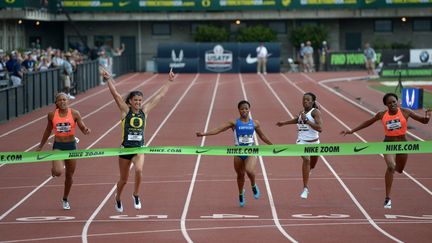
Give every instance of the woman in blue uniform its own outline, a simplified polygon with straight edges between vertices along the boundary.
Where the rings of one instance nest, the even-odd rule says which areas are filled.
[[[153,109],[165,94],[168,90],[175,76],[171,69],[168,80],[151,100],[143,105],[143,94],[139,91],[131,91],[124,101],[122,97],[117,91],[110,74],[105,70],[103,70],[103,75],[108,84],[109,89],[121,112],[122,130],[122,142],[121,146],[126,148],[141,147],[145,146],[144,139],[144,130],[146,122],[146,118],[151,109]],[[141,209],[141,204],[139,196],[139,192],[142,176],[142,172],[144,161],[144,154],[130,154],[128,155],[120,155],[119,160],[120,178],[117,184],[117,189],[115,199],[116,200],[115,207],[118,212],[123,212],[123,206],[121,200],[121,194],[128,180],[131,163],[133,163],[135,168],[135,182],[134,191],[132,196],[135,209]]]
[[[231,128],[234,132],[235,142],[235,146],[251,146],[255,145],[254,134],[257,133],[261,140],[270,145],[272,144],[262,131],[258,120],[252,120],[249,116],[250,102],[243,100],[238,103],[238,109],[241,117],[235,120],[231,120],[219,127],[207,132],[198,132],[195,134],[199,137],[218,134]],[[255,182],[255,178],[256,156],[234,156],[234,167],[237,174],[237,181],[239,193],[239,203],[242,208],[245,204],[245,197],[244,199],[245,192],[244,188],[245,178],[245,173],[250,178],[253,194],[255,199],[258,199],[260,195],[259,189]]]

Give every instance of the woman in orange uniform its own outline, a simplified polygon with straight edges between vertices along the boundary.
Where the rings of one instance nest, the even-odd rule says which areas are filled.
[[[39,146],[38,146],[37,151],[41,150],[47,141],[53,129],[55,135],[53,147],[53,150],[76,150],[77,148],[75,134],[75,127],[77,124],[83,134],[88,135],[91,130],[86,126],[82,120],[80,113],[76,110],[68,107],[68,94],[61,92],[56,95],[55,99],[56,109],[48,113],[48,123]],[[73,176],[76,166],[76,159],[68,159],[64,160],[56,160],[52,162],[52,167],[51,171],[53,177],[60,176],[65,168],[65,184],[62,205],[64,210],[70,210],[70,206],[68,198],[73,182]]]
[[[424,117],[420,116],[409,109],[398,107],[398,98],[396,94],[392,93],[386,93],[383,98],[383,103],[387,106],[387,110],[379,112],[373,117],[365,121],[355,128],[351,130],[345,130],[340,133],[344,135],[353,133],[367,127],[380,120],[384,128],[385,137],[383,142],[407,141],[406,137],[407,127],[407,121],[410,117],[419,122],[426,124],[429,122],[431,114],[431,110],[426,110]],[[407,162],[408,154],[384,154],[384,158],[387,165],[387,169],[385,174],[386,196],[384,204],[384,208],[390,209],[392,205],[390,197],[393,180],[394,172],[402,173]]]

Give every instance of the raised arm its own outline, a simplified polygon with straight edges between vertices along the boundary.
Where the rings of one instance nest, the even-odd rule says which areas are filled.
[[[255,128],[255,130],[262,141],[263,141],[267,144],[270,145],[272,145],[272,143],[263,132],[261,129],[261,128],[260,124],[258,120],[254,120]]]
[[[172,71],[172,68],[169,73],[168,81],[165,83],[155,96],[154,98],[144,105],[143,110],[145,114],[148,114],[159,102],[165,95],[168,90],[174,79],[175,75]]]
[[[214,135],[218,134],[227,130],[230,128],[234,128],[235,126],[235,125],[234,121],[228,121],[228,122],[219,127],[216,128],[210,131],[206,132],[196,132],[196,136],[198,137]]]
[[[46,128],[42,137],[41,141],[39,145],[36,149],[36,151],[41,151],[43,147],[47,141],[51,133],[53,128],[52,123],[52,121],[54,114],[55,113],[51,112],[47,115],[47,120],[48,120]]]
[[[111,75],[109,72],[102,68],[102,73],[104,80],[106,80],[108,84],[109,89],[117,105],[122,113],[122,114],[126,114],[129,110],[129,108],[128,106],[123,99],[116,89],[114,84],[114,80],[113,80]]]
[[[345,130],[341,132],[339,133],[343,135],[351,134],[362,129],[367,127],[371,125],[377,121],[381,119],[384,113],[384,111],[380,112],[379,111],[376,115],[369,119],[365,121],[355,128],[351,130]]]
[[[72,109],[72,114],[74,118],[75,121],[82,132],[82,133],[86,135],[90,134],[91,130],[86,126],[82,120],[80,113],[76,110]]]

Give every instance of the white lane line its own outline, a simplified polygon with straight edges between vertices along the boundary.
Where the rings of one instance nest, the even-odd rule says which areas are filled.
[[[81,237],[83,243],[87,243],[88,241],[88,230],[92,221],[98,214],[114,192],[116,188],[116,184],[113,187],[97,208],[86,222],[86,224],[84,225]],[[146,144],[147,147],[153,140],[156,136],[160,130],[165,124],[166,122],[177,108],[186,95],[195,83],[199,76],[199,74],[196,74],[195,78],[193,80],[189,85],[182,95],[171,110],[164,119]]]
[[[372,115],[375,115],[375,112],[374,112],[343,95],[335,91],[326,85],[324,84],[326,83],[344,80],[344,79],[338,78],[340,79],[330,79],[319,82],[319,85],[325,88],[334,94],[335,94],[343,99],[365,111]],[[403,174],[405,175],[409,178],[416,184],[430,195],[432,196],[432,191],[424,185],[418,180],[412,176],[407,172],[404,169]],[[409,131],[407,131],[407,135],[408,134],[414,138],[421,141],[426,141]],[[356,136],[361,140],[366,143],[367,141],[359,136],[355,133]],[[307,78],[312,81],[315,81],[307,75],[303,75]],[[384,155],[380,154],[382,158],[383,156]],[[350,78],[345,78],[345,79],[346,80]]]
[[[33,120],[32,121],[18,127],[0,135],[0,139],[1,138],[10,134],[21,129],[30,125],[47,117],[46,116],[45,114],[44,116],[42,116]],[[75,102],[71,103],[71,107],[80,103],[90,98],[106,91],[108,89],[106,88],[95,93],[78,100]],[[139,74],[135,74],[121,81],[121,83],[123,83],[128,80],[133,78]]]
[[[43,186],[53,178],[54,177],[50,176],[43,182],[33,190],[29,193],[22,199],[8,210],[0,216],[0,221],[13,211],[15,209],[22,204],[31,196],[35,193]],[[116,125],[115,125],[102,135],[94,142],[85,149],[89,149],[90,148],[108,134],[113,128],[113,127],[117,126],[120,122],[117,122]],[[142,85],[144,85],[144,83],[141,84],[133,88],[134,89]],[[152,96],[147,99],[148,100],[153,96],[154,96],[157,91],[152,95]],[[147,80],[145,81],[148,81],[154,78],[155,76]]]
[[[185,239],[188,243],[192,243],[193,242],[188,233],[186,227],[186,221],[187,215],[189,208],[196,180],[198,173],[199,168],[201,159],[201,155],[200,153],[197,157],[194,170],[191,181],[186,200],[183,211],[181,217],[180,223],[182,235],[183,235]],[[215,85],[213,92],[212,98],[205,125],[204,130],[205,131],[207,131],[212,113],[217,92],[219,84],[220,76],[220,74],[218,73]],[[206,138],[207,137],[203,136],[201,142],[200,146],[204,146]]]
[[[356,205],[361,212],[372,226],[377,230],[392,240],[398,242],[403,242],[390,234],[377,225],[376,223],[363,207],[339,176],[326,159],[322,156],[319,156],[322,158],[326,165],[333,174],[344,189],[351,199]],[[347,129],[350,129],[347,125],[328,110],[327,110],[323,104],[321,104],[320,107],[329,114]],[[306,92],[289,79],[286,75],[282,74],[281,75],[283,78],[300,92],[303,94],[306,93]],[[362,139],[361,137],[356,134],[358,137]]]
[[[281,225],[278,216],[276,208],[272,194],[269,181],[264,163],[262,156],[259,156],[260,165],[261,167],[263,176],[267,191],[268,195],[269,202],[274,222],[280,233],[293,243],[297,243],[297,240],[296,240],[291,236],[286,231]],[[243,79],[240,73],[239,74],[242,89],[243,95],[246,100],[248,100],[244,85]],[[257,145],[259,145],[259,142],[257,138],[256,133],[254,138],[255,140]],[[261,74],[260,76],[261,78],[265,80]],[[252,119],[252,114],[250,111],[250,115]]]

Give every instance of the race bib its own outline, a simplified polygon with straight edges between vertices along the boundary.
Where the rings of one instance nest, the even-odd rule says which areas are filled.
[[[240,136],[239,139],[239,143],[246,144],[254,143],[254,141],[252,135],[248,136],[250,135],[243,135],[245,136]]]
[[[309,125],[305,124],[300,124],[302,123],[298,124],[297,123],[298,131],[309,131]]]
[[[391,131],[401,129],[402,127],[401,123],[399,119],[395,119],[397,120],[391,120],[386,122],[386,126],[387,130]]]
[[[57,132],[62,133],[66,133],[71,131],[71,124],[69,123],[57,123],[56,128]]]
[[[131,141],[141,141],[142,139],[142,135],[130,134],[128,134],[128,140]]]

